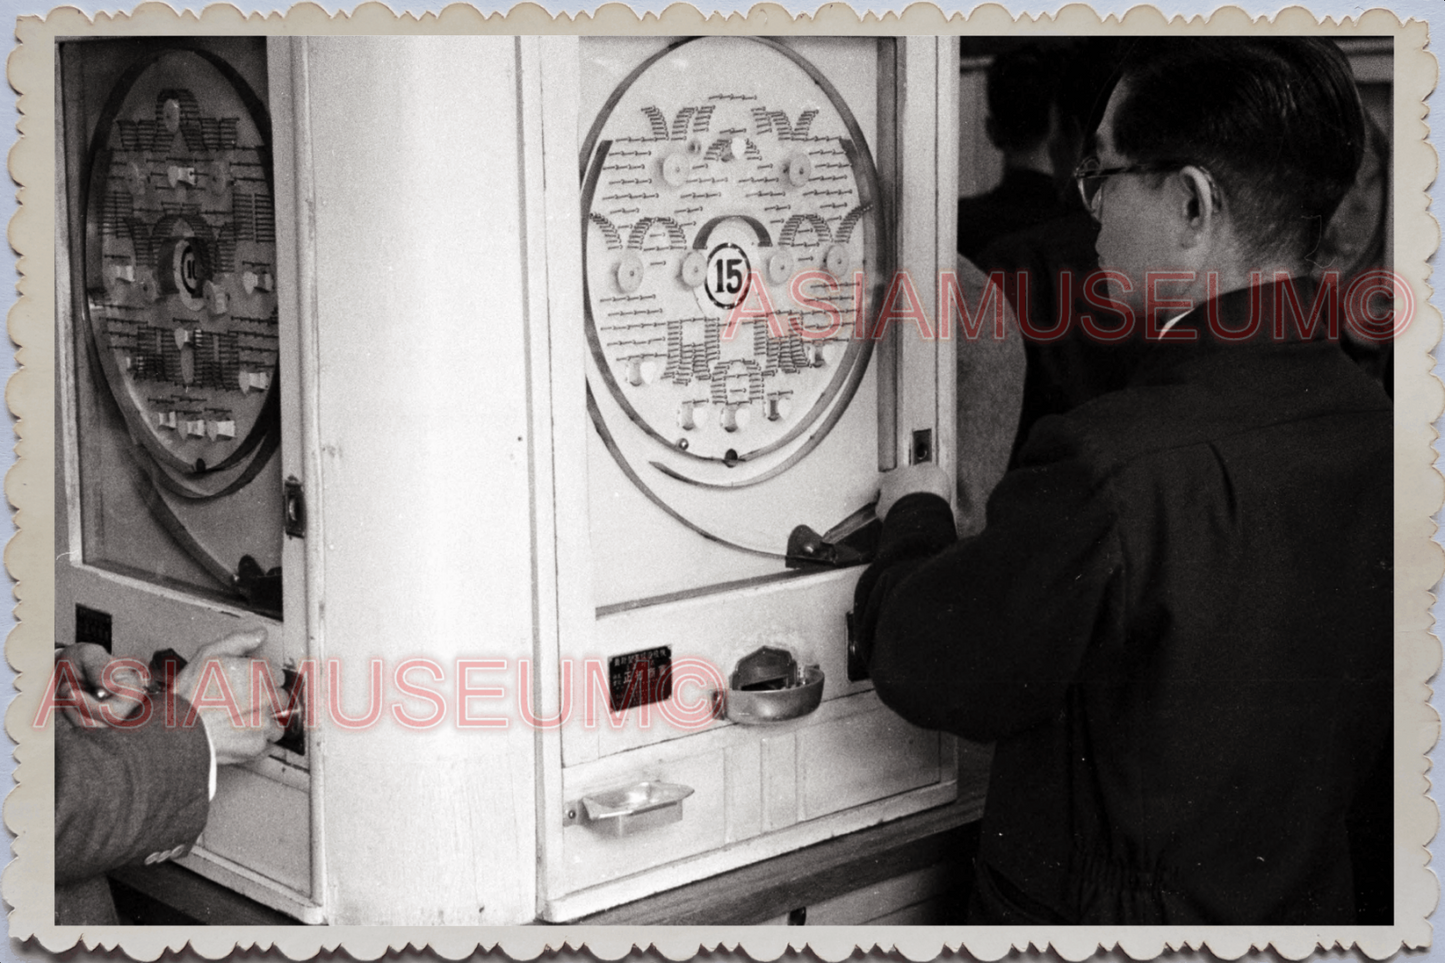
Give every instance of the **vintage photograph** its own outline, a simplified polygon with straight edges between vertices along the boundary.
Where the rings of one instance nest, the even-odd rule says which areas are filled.
[[[1400,30],[852,31],[387,35],[222,30],[61,30],[46,40],[54,173],[53,386],[30,410],[53,419],[53,642],[22,682],[25,739],[53,741],[53,774],[32,798],[54,812],[50,932],[120,934],[172,927],[776,926],[1177,928],[1403,934],[1418,910],[1402,772],[1423,768],[1404,658],[1422,580],[1402,582],[1400,441],[1402,379],[1427,377],[1405,338],[1432,324],[1418,251],[1397,252],[1407,155],[1422,136],[1402,94]]]

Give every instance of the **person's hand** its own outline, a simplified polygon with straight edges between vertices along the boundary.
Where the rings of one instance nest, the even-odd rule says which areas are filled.
[[[63,707],[62,711],[73,724],[82,727],[120,726],[141,706],[145,691],[144,676],[129,661],[116,659],[101,646],[90,643],[77,643],[63,649],[56,662],[66,662],[79,687],[79,691],[74,690],[66,673],[60,676],[56,689],[57,701],[80,703]]]
[[[885,519],[892,506],[905,496],[917,492],[930,492],[950,501],[953,493],[953,480],[933,462],[901,466],[882,474],[880,496],[874,511],[878,518]]]
[[[263,755],[270,744],[282,735],[284,729],[279,723],[259,681],[253,688],[251,675],[252,653],[266,640],[266,632],[263,628],[233,634],[202,647],[175,677],[174,692],[194,706],[202,697],[220,702],[221,686],[215,681],[217,672],[224,676],[242,723],[237,726],[228,705],[199,706],[194,709],[205,727],[218,765],[246,762]],[[266,669],[279,694],[282,679],[280,672],[268,664]],[[207,673],[207,665],[217,666]]]

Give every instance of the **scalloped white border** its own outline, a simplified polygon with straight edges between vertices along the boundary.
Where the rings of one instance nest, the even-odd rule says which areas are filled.
[[[7,73],[19,97],[21,138],[10,154],[10,171],[21,188],[9,238],[20,255],[21,297],[8,316],[19,368],[6,389],[16,419],[18,461],[6,476],[6,493],[17,510],[17,531],[4,556],[16,586],[18,625],[7,641],[6,655],[19,674],[5,729],[17,743],[17,788],[5,799],[5,822],[17,838],[2,880],[12,939],[31,940],[29,951],[107,947],[145,961],[186,947],[211,960],[239,949],[276,949],[295,960],[338,949],[364,961],[422,946],[448,960],[499,948],[518,960],[576,947],[609,961],[647,947],[674,961],[712,950],[740,951],[767,962],[804,947],[823,960],[843,960],[858,950],[888,950],[914,961],[961,949],[983,961],[1046,946],[1068,961],[1110,950],[1148,960],[1168,950],[1205,948],[1226,960],[1266,948],[1291,961],[1334,948],[1353,948],[1374,959],[1429,945],[1438,887],[1426,847],[1438,826],[1438,812],[1428,796],[1428,754],[1440,731],[1427,686],[1440,664],[1440,646],[1430,634],[1432,595],[1445,561],[1432,536],[1445,485],[1434,467],[1434,424],[1445,403],[1429,354],[1440,340],[1441,317],[1430,302],[1428,259],[1438,246],[1439,227],[1426,210],[1438,160],[1427,139],[1424,100],[1437,82],[1437,62],[1425,49],[1428,25],[1381,10],[1321,20],[1299,6],[1265,19],[1228,7],[1206,16],[1168,17],[1147,5],[1101,19],[1087,4],[1072,4],[1051,15],[1015,17],[997,3],[950,15],[927,3],[913,3],[902,13],[856,15],[846,4],[828,3],[807,17],[773,4],[756,4],[748,13],[706,16],[682,2],[640,17],[624,4],[608,3],[594,13],[552,15],[534,3],[520,3],[504,16],[457,3],[419,17],[370,2],[333,17],[313,3],[298,4],[286,14],[245,14],[229,4],[180,13],[161,3],[144,3],[129,14],[87,16],[72,7],[19,19]],[[1395,35],[1395,269],[1414,289],[1418,314],[1396,348],[1396,810],[1397,834],[1395,927],[984,928],[876,927],[510,927],[62,928],[51,923],[53,813],[36,798],[53,779],[52,736],[29,727],[50,662],[53,633],[54,119],[55,36],[216,33],[294,34],[559,33],[653,34],[810,33],[1022,35],[1043,30],[1061,35],[1101,32],[1197,34]]]

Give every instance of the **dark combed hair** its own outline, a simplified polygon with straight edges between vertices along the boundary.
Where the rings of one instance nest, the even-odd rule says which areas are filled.
[[[1363,156],[1366,138],[1363,110],[1350,68],[1337,47],[1326,41],[1309,38],[1156,38],[1135,44],[1121,68],[1121,83],[1128,85],[1115,113],[1114,146],[1132,161],[1194,164],[1206,170],[1222,189],[1242,239],[1259,256],[1306,256],[1318,243],[1327,222],[1354,181]]]
[[[1095,36],[1080,39],[1070,47],[1063,63],[1055,102],[1062,123],[1084,134],[1093,131],[1100,122],[1110,95],[1118,79],[1121,62],[1132,41],[1115,37]]]
[[[1050,130],[1050,109],[1058,86],[1060,55],[1047,53],[1037,46],[1029,44],[1001,53],[990,64],[986,77],[987,105],[992,124],[992,136],[997,147],[1006,151],[1023,150],[1035,147],[1046,139]]]

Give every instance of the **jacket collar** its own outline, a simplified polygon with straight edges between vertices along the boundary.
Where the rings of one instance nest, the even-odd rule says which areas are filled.
[[[1344,324],[1343,304],[1338,286],[1322,289],[1312,278],[1302,277],[1229,291],[1198,306],[1177,321],[1163,338],[1152,337],[1131,379],[1131,385],[1169,379],[1168,373],[1182,364],[1209,363],[1219,359],[1238,364],[1244,353],[1290,351],[1310,343],[1337,343]],[[1317,306],[1317,296],[1324,300]]]

